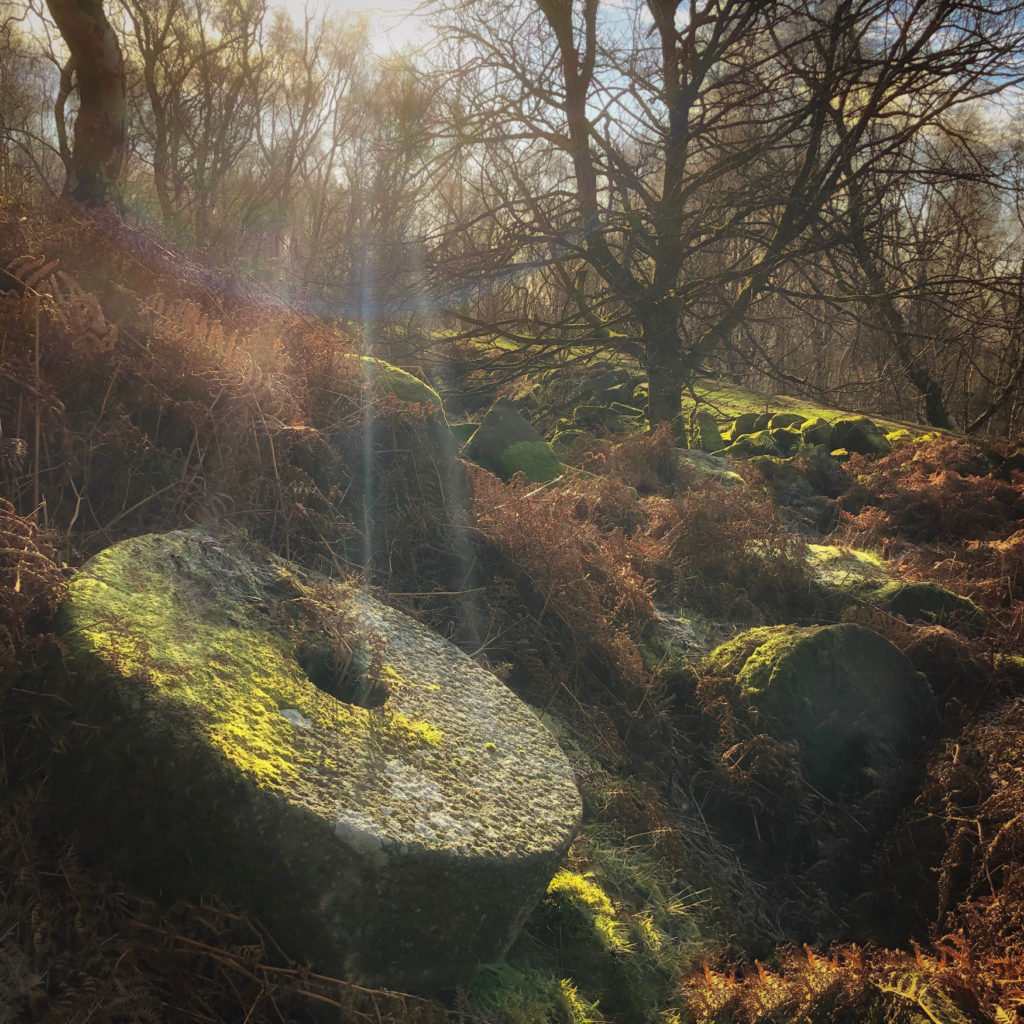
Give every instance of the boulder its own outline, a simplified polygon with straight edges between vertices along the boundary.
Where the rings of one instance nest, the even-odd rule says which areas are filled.
[[[699,478],[710,479],[729,487],[745,485],[745,481],[742,476],[730,469],[726,460],[719,455],[713,455],[694,449],[681,449],[677,448],[672,450],[672,458],[675,466],[684,476],[693,475]]]
[[[933,698],[927,682],[893,644],[866,627],[848,624],[801,628],[789,626],[755,628],[744,633],[711,652],[706,665],[714,675],[734,677],[740,699],[757,713],[760,727],[775,738],[799,743],[802,768],[808,780],[828,796],[894,784],[932,714]]]
[[[527,479],[536,482],[546,482],[562,473],[562,466],[550,446],[533,426],[508,401],[499,400],[486,415],[464,448],[463,455],[505,479],[509,479],[517,472],[523,472]]]
[[[895,580],[880,588],[872,597],[872,603],[893,614],[912,622],[959,625],[968,634],[977,634],[984,628],[985,620],[984,612],[974,602],[939,585],[928,582],[907,582]]]
[[[777,456],[781,454],[769,430],[760,430],[753,433],[741,435],[723,450],[720,454],[737,458],[748,458],[760,455],[770,455]]]
[[[984,613],[974,602],[935,583],[898,580],[883,557],[870,551],[827,545],[809,544],[806,549],[809,568],[837,613],[854,604],[868,604],[913,622],[954,625],[972,635],[980,632],[986,623]]]
[[[477,964],[501,959],[554,873],[578,826],[582,804],[566,757],[535,714],[502,684],[447,641],[353,586],[304,574],[289,563],[197,531],[135,537],[99,553],[72,579],[61,615],[63,643],[71,669],[67,694],[95,741],[73,746],[55,792],[82,835],[84,848],[163,897],[215,895],[260,918],[287,953],[329,974],[402,990],[439,991],[465,982]]]
[[[363,355],[349,357],[358,360],[358,370],[366,386],[376,392],[390,395],[404,402],[433,405],[439,412],[443,411],[442,400],[434,388],[407,371],[383,360],[371,356]]]
[[[802,443],[801,431],[793,427],[775,427],[768,431],[776,447],[783,456],[793,455]]]
[[[842,418],[834,422],[831,443],[835,448],[866,455],[883,455],[891,452],[891,445],[879,427],[869,418],[861,416]]]
[[[708,410],[701,409],[695,415],[696,447],[707,453],[713,453],[721,451],[726,446],[715,418]]]
[[[743,413],[734,420],[731,431],[731,439],[735,442],[741,435],[752,433],[756,430],[755,423],[759,420],[759,415],[755,413]]]
[[[808,446],[819,445],[831,448],[832,434],[832,426],[827,420],[817,417],[804,422],[800,429],[803,443]]]
[[[805,421],[805,417],[799,414],[788,412],[781,412],[773,415],[770,420],[768,425],[769,429],[779,429],[793,427],[800,427]]]

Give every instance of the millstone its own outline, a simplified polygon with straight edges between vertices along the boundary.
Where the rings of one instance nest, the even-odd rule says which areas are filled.
[[[218,894],[260,918],[288,954],[333,975],[396,988],[438,991],[465,980],[476,964],[501,958],[556,869],[580,821],[580,796],[564,754],[537,717],[502,684],[452,645],[408,617],[350,586],[302,575],[296,567],[199,532],[176,532],[127,540],[97,555],[72,580],[63,613],[64,643],[70,657],[77,717],[97,726],[96,741],[71,755],[62,790],[88,846],[163,896]]]

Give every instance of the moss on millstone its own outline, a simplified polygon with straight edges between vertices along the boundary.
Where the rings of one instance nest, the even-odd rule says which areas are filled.
[[[900,651],[878,634],[854,623],[816,627],[767,627],[743,633],[708,656],[707,666],[715,675],[734,674],[736,688],[743,701],[757,710],[761,728],[778,739],[798,742],[802,765],[809,781],[828,795],[882,784],[899,774],[901,763],[909,756],[933,707],[929,686]]]
[[[443,411],[442,401],[435,389],[406,370],[378,358],[366,355],[356,357],[360,360],[360,369],[364,379],[371,388],[393,396],[404,402],[433,405],[438,411]]]
[[[502,475],[509,477],[521,472],[529,481],[541,483],[547,482],[561,475],[563,467],[551,446],[545,440],[517,442],[508,446],[501,454]]]
[[[442,638],[356,589],[314,577],[253,550],[194,531],[126,540],[95,557],[71,580],[60,620],[71,672],[67,694],[95,742],[72,748],[55,790],[63,814],[80,829],[83,845],[123,871],[126,878],[166,896],[218,895],[261,917],[288,953],[335,975],[408,989],[443,989],[466,979],[479,961],[502,957],[531,906],[540,898],[574,832],[580,812],[579,796],[563,753],[535,715],[496,680]],[[387,694],[382,705],[364,708],[333,696],[300,665],[299,650],[318,631],[372,657],[361,667]],[[332,669],[327,658],[314,671]]]

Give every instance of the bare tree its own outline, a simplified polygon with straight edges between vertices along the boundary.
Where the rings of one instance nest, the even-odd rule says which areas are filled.
[[[650,383],[648,416],[653,424],[679,417],[681,390],[733,336],[788,262],[820,250],[819,219],[830,204],[846,204],[860,179],[950,108],[1019,80],[1020,4],[838,0],[810,5],[758,0],[647,0],[624,15],[622,6],[603,8],[599,0],[534,0],[496,8],[473,0],[460,0],[446,10],[445,29],[471,57],[452,72],[471,108],[457,131],[459,144],[474,147],[478,166],[504,161],[506,190],[487,209],[491,243],[525,266],[563,264],[580,311],[575,342],[603,344],[590,321],[619,321],[640,344]],[[496,326],[509,333],[552,336],[555,323],[510,317]],[[528,174],[514,173],[550,153],[548,187],[533,192]],[[452,223],[449,234],[482,239],[479,211],[471,223]]]
[[[125,68],[119,41],[104,11],[102,0],[47,0],[49,10],[68,48],[79,99],[69,171],[65,187],[66,194],[85,204],[100,205],[110,202],[116,197],[117,184],[123,170],[127,147],[127,116]]]

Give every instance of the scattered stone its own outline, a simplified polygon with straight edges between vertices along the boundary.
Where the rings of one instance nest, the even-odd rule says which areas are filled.
[[[531,424],[507,400],[499,400],[486,415],[462,452],[466,457],[507,480],[517,472],[523,472],[527,479],[534,482],[547,482],[562,473],[562,466],[551,447]]]
[[[748,458],[760,455],[770,455],[777,456],[781,454],[769,430],[760,430],[753,433],[741,435],[723,450],[720,454],[737,458]]]
[[[768,431],[776,447],[783,456],[787,457],[795,453],[802,443],[801,431],[793,427],[776,427]]]
[[[727,486],[743,486],[745,482],[742,476],[730,469],[725,459],[719,455],[714,455],[694,449],[685,449],[675,448],[672,452],[672,457],[676,467],[686,474],[692,473],[700,477],[712,479]]]
[[[878,426],[867,416],[841,418],[834,423],[831,442],[836,448],[867,455],[883,455],[891,452],[891,446]]]
[[[768,426],[771,429],[776,429],[794,427],[800,427],[805,421],[805,417],[796,413],[786,412],[781,412],[773,415],[770,420]]]
[[[895,646],[868,628],[847,624],[801,628],[790,626],[762,627],[747,631],[713,651],[707,660],[707,668],[718,676],[733,676],[742,700],[758,712],[761,727],[775,738],[799,743],[802,766],[809,781],[828,795],[892,785],[917,743],[922,725],[932,714],[933,698],[927,682]]]
[[[743,413],[734,420],[731,432],[731,437],[734,442],[741,436],[747,434],[752,433],[757,429],[755,425],[759,418],[759,415],[755,413]]]
[[[99,553],[71,580],[61,619],[76,718],[96,740],[73,747],[57,790],[87,849],[163,897],[216,895],[259,917],[287,953],[323,971],[372,985],[422,991],[444,990],[465,982],[479,963],[500,960],[554,873],[579,824],[580,798],[565,755],[532,711],[458,649],[413,620],[349,585],[310,576],[288,563],[195,531],[136,537]]]
[[[832,448],[832,426],[827,420],[817,417],[804,422],[801,428],[801,435],[804,445],[820,445]]]
[[[756,415],[753,426],[753,432],[764,430],[768,428],[771,421],[772,413],[767,412]]]
[[[885,559],[870,551],[828,545],[810,544],[806,547],[808,564],[837,614],[852,604],[865,604],[877,607],[912,622],[954,625],[969,634],[976,634],[984,628],[985,616],[982,610],[971,600],[934,583],[904,581],[896,578]]]

